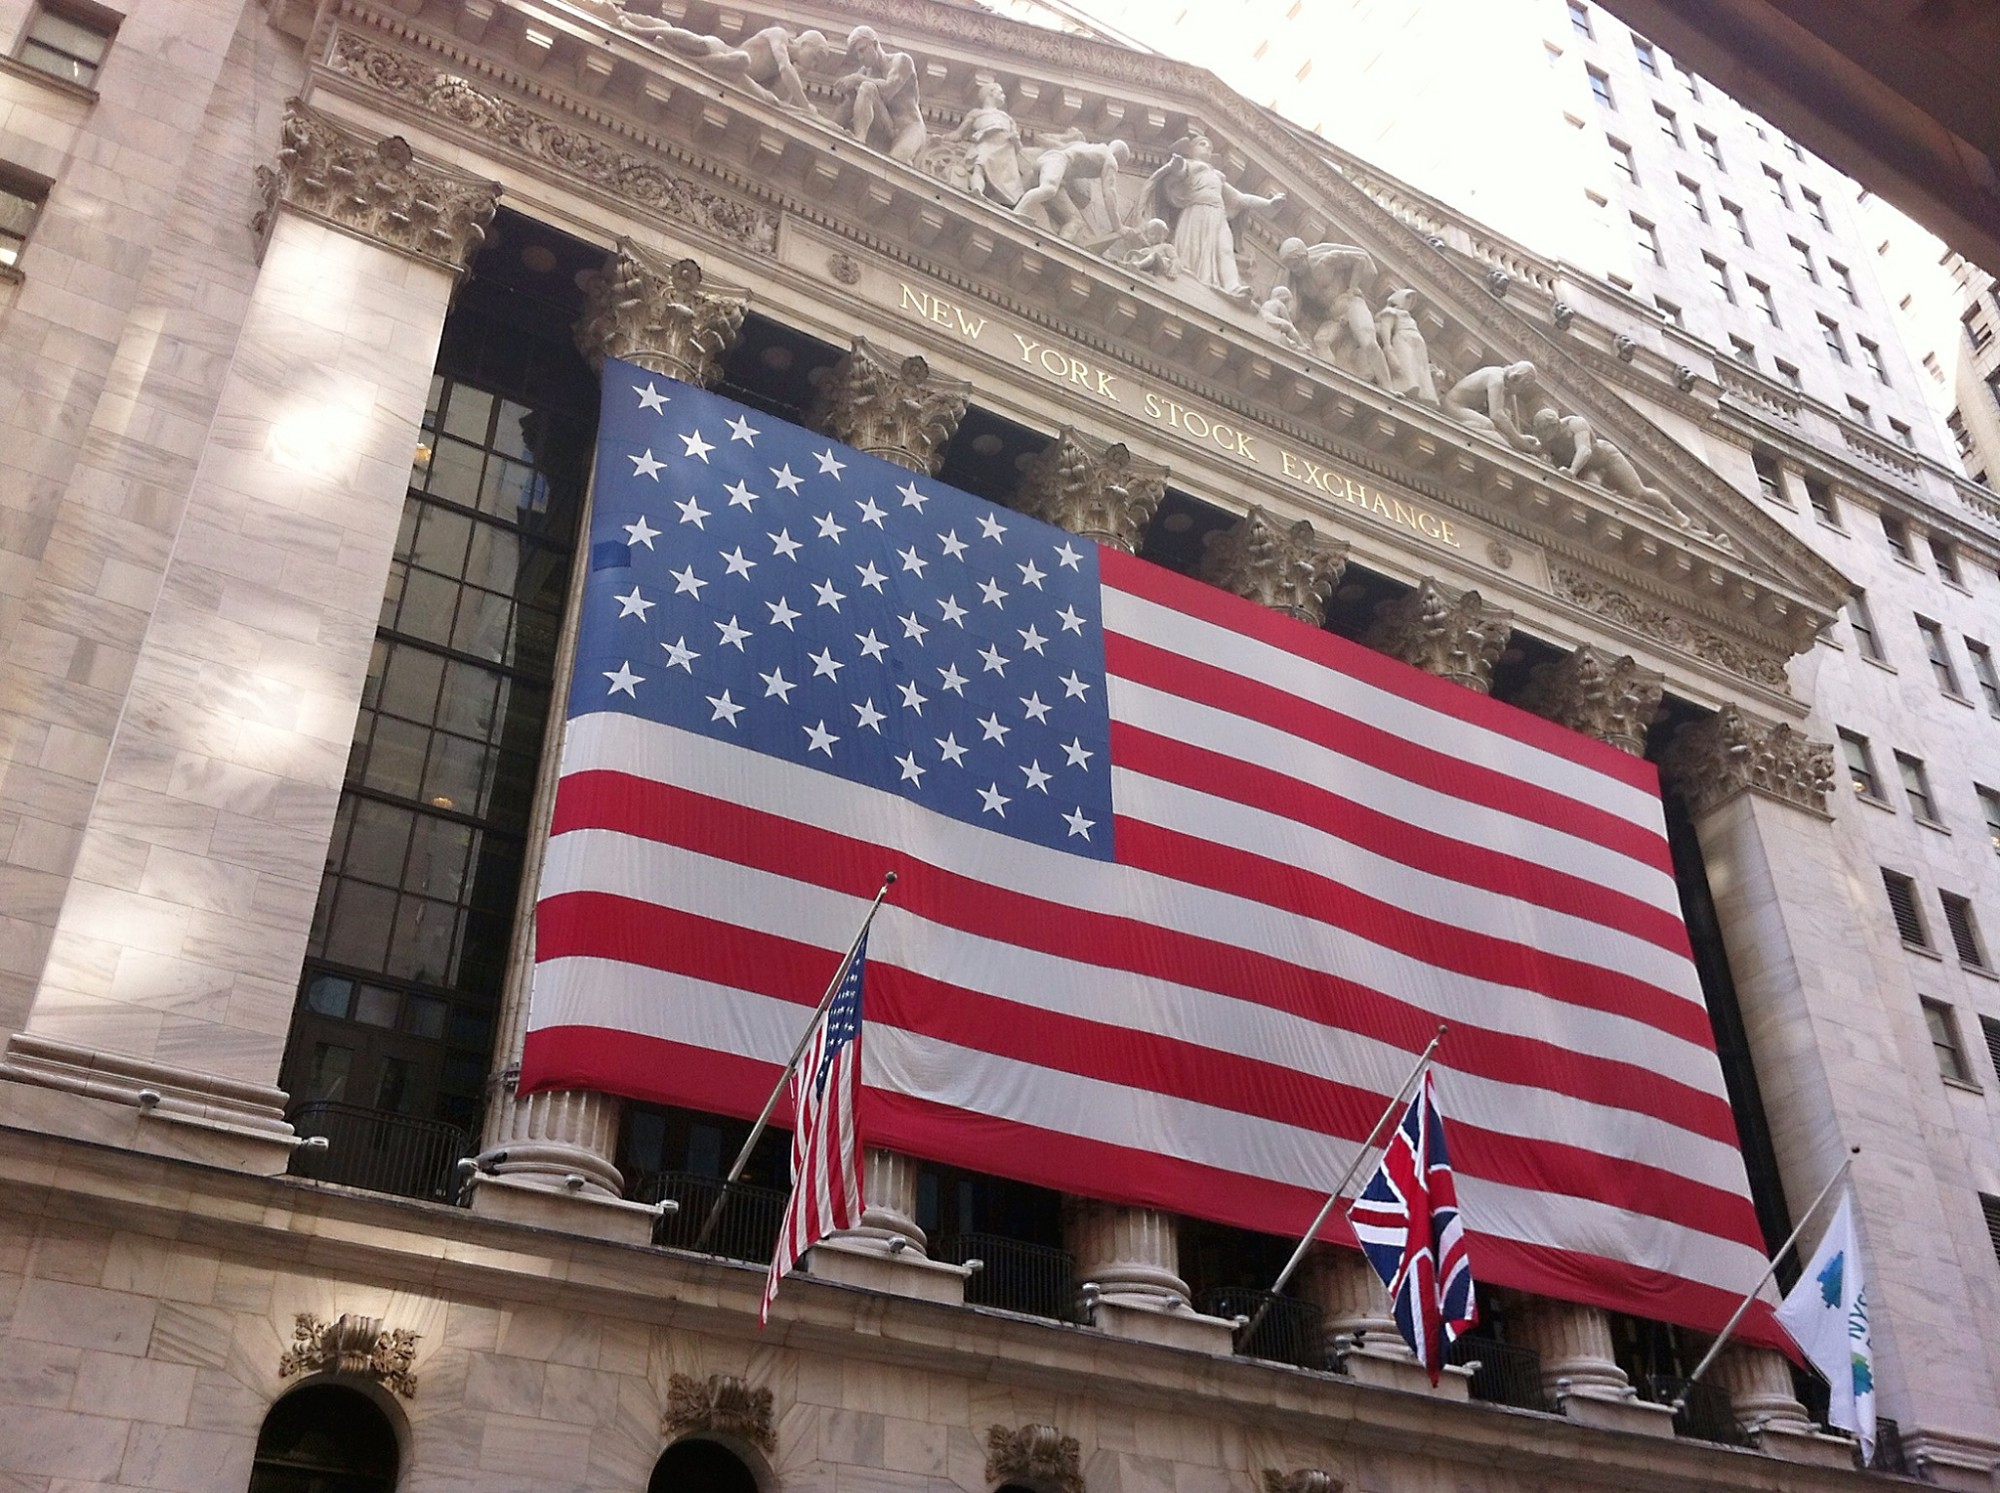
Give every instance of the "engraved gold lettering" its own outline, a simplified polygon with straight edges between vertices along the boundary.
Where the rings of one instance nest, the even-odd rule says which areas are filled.
[[[899,282],[902,295],[899,310],[915,310],[920,317],[929,317],[932,298],[928,293],[915,289],[906,283]]]
[[[1298,479],[1301,475],[1297,469],[1297,462],[1292,452],[1286,449],[1280,448],[1281,473],[1288,478]]]
[[[1260,459],[1249,447],[1249,435],[1226,427],[1221,427],[1228,430],[1235,443],[1235,449],[1236,453],[1253,462],[1261,464]]]
[[[1096,382],[1096,392],[1103,396],[1117,402],[1118,397],[1110,387],[1113,375],[1099,369],[1095,373]]]
[[[1418,527],[1430,538],[1440,538],[1441,525],[1439,520],[1433,515],[1426,511],[1419,510],[1417,514]]]
[[[1452,525],[1449,521],[1445,521],[1440,524],[1442,541],[1455,548],[1462,548],[1458,539],[1454,534]]]
[[[982,334],[988,319],[982,316],[970,316],[962,309],[954,308],[959,329],[966,338],[976,341]]]
[[[1144,396],[1144,407],[1148,417],[1156,420],[1163,417],[1163,413],[1160,400],[1154,392],[1147,390]]]

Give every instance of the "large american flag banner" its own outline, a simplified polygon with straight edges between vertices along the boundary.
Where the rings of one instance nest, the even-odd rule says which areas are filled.
[[[903,878],[875,925],[863,1100],[870,1144],[1068,1191],[1296,1237],[1441,1020],[1450,1023],[1458,1180],[1483,1280],[1713,1330],[1764,1268],[1738,1142],[1674,887],[1654,769],[1645,762],[1139,559],[1104,549],[709,393],[612,361],[606,370],[582,619],[535,940],[538,960],[522,1086],[593,1088],[743,1117],[755,1115],[886,869]],[[1774,1343],[1766,1308],[1749,1331]]]

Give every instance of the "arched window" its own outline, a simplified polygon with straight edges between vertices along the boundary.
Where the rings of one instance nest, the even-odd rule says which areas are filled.
[[[648,1485],[648,1493],[758,1493],[757,1480],[749,1466],[728,1448],[716,1442],[699,1439],[686,1439],[668,1447],[658,1460]]]
[[[396,1433],[387,1416],[363,1393],[341,1385],[325,1384],[303,1387],[279,1400],[267,1414],[259,1436],[248,1493],[392,1493],[396,1482],[399,1454]]]

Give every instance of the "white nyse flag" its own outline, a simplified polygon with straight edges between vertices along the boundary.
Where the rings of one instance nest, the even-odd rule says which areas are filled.
[[[1854,1433],[1862,1446],[1864,1463],[1872,1459],[1876,1430],[1872,1351],[1869,1336],[1865,1279],[1856,1243],[1850,1195],[1844,1194],[1839,1209],[1797,1283],[1775,1314],[1830,1385],[1829,1421]]]

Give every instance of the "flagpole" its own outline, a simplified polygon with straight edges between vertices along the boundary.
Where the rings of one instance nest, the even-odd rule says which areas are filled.
[[[1765,1284],[1772,1278],[1785,1255],[1792,1250],[1807,1223],[1850,1169],[1854,1158],[1862,1149],[1856,1145],[1805,1211],[1788,1237],[1774,1253],[1763,1274],[1738,1306],[1671,1404],[1672,1409],[1677,1415],[1685,1406],[1688,1394],[1719,1354]]]
[[[1279,1274],[1265,1300],[1236,1333],[1238,1342],[1246,1341],[1270,1310],[1272,1301],[1284,1287],[1303,1260],[1324,1223],[1374,1147],[1381,1129],[1407,1101],[1408,1094],[1432,1059],[1447,1030],[1442,1022],[1412,1069],[1369,1131],[1285,1266]]]
[[[807,1046],[844,980],[879,908],[898,879],[897,872],[887,871],[859,929],[844,955],[730,1169],[700,1231],[690,1247],[696,1253],[702,1249],[720,1216],[730,1187],[737,1182]]]

